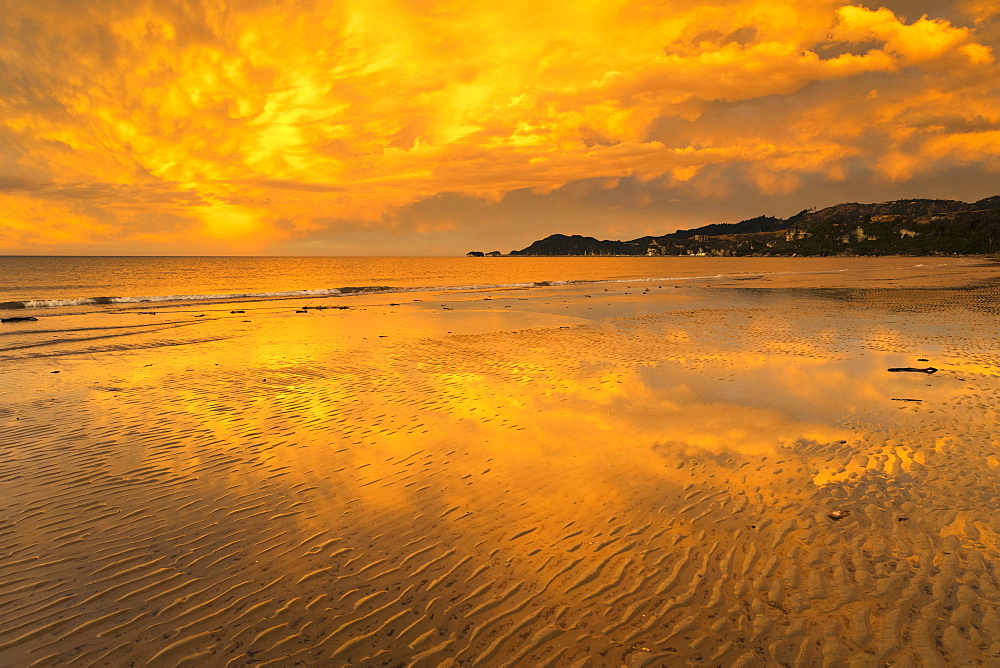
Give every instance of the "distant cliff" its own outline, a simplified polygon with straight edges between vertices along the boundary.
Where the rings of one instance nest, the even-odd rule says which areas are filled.
[[[627,241],[600,240],[579,235],[551,235],[509,255],[532,256],[593,255],[604,256],[675,255],[754,256],[779,255],[887,255],[976,254],[1000,252],[1000,195],[972,203],[950,200],[913,199],[871,204],[846,203],[818,210],[806,210],[786,219],[764,216],[728,224],[715,224],[658,236],[647,236]]]

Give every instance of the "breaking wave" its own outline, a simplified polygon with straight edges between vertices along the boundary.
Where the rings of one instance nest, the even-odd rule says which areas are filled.
[[[137,304],[148,303],[204,301],[230,301],[238,299],[276,299],[296,297],[321,297],[352,294],[393,292],[401,290],[388,286],[366,286],[364,287],[348,287],[324,289],[312,289],[281,291],[214,294],[169,295],[151,296],[114,296],[84,297],[64,299],[40,299],[17,301],[0,302],[0,309],[21,309],[95,305]]]
[[[541,288],[570,285],[669,282],[714,279],[738,279],[742,276],[754,277],[800,272],[749,272],[745,273],[656,277],[601,279],[591,280],[558,280],[495,284],[452,285],[415,287],[373,286],[347,286],[343,287],[261,292],[242,292],[218,294],[177,294],[154,296],[108,296],[50,299],[38,299],[0,302],[0,310],[28,309],[81,306],[104,306],[155,303],[165,303],[255,301],[273,300],[300,297],[314,297],[319,298],[352,295],[398,293]],[[804,273],[829,273],[824,271]],[[833,270],[833,274],[845,270]]]

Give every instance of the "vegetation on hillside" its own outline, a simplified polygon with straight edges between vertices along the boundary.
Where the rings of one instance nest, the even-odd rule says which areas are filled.
[[[971,204],[952,200],[903,200],[874,204],[842,204],[816,211],[807,210],[786,219],[763,216],[731,224],[715,224],[658,236],[647,236],[627,241],[600,240],[587,236],[554,234],[510,255],[538,256],[577,255],[631,256],[650,255],[779,256],[986,254],[1000,252],[1000,195]]]

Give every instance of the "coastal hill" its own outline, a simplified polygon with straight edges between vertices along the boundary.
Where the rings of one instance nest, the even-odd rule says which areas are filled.
[[[786,219],[762,216],[735,223],[715,224],[658,236],[646,236],[627,241],[604,240],[578,235],[555,234],[535,242],[521,250],[510,251],[512,256],[567,256],[574,255],[629,256],[652,255],[777,256],[982,254],[1000,251],[1000,195],[972,203],[950,200],[911,199],[872,204],[844,203],[818,210],[806,210]]]

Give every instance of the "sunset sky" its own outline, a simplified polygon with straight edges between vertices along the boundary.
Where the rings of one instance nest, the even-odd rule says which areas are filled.
[[[844,202],[926,197],[972,200],[1000,193],[1000,3],[995,0],[893,0],[872,4],[824,0],[646,0],[458,2],[423,0],[250,0],[239,2],[152,0],[4,0],[0,14],[0,254],[180,254],[445,255],[519,248],[556,231],[622,239],[765,214],[788,216],[804,208]]]

